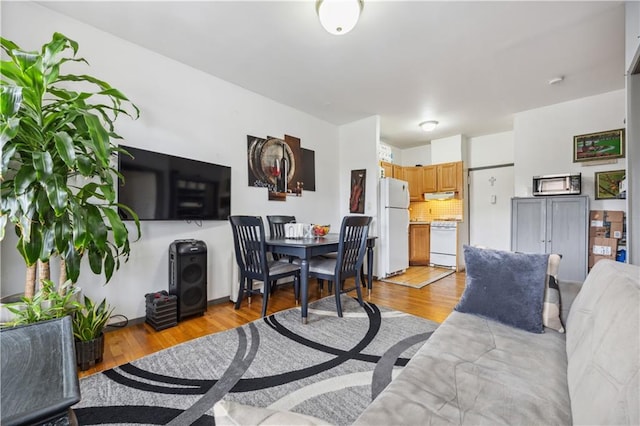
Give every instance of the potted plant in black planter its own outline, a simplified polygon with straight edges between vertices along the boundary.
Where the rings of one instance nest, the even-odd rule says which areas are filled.
[[[104,298],[100,304],[94,303],[90,298],[85,296],[84,299],[84,304],[79,304],[79,308],[73,313],[73,331],[75,340],[76,358],[77,364],[80,371],[87,370],[102,361],[104,349],[104,335],[103,331],[107,324],[114,309],[107,304]]]
[[[11,321],[1,325],[4,326],[15,326],[35,323],[63,317],[69,315],[73,315],[81,306],[77,301],[79,294],[79,289],[71,284],[71,281],[67,281],[60,286],[61,291],[57,291],[53,282],[49,280],[43,280],[40,288],[33,297],[22,297],[20,301],[4,305],[13,315]]]

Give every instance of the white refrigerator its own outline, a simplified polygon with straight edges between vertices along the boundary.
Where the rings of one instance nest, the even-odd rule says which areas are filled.
[[[409,198],[408,182],[392,178],[382,178],[379,182],[379,237],[375,247],[377,254],[377,277],[381,279],[404,272],[409,267]]]

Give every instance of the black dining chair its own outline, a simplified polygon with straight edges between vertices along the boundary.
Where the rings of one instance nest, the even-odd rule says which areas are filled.
[[[270,235],[272,238],[277,237],[285,237],[285,224],[296,223],[296,219],[295,216],[277,215],[268,215],[267,219],[269,226]],[[283,259],[291,262],[291,258],[287,256],[279,254],[272,253],[273,260],[279,260]]]
[[[269,295],[280,278],[293,277],[295,301],[298,302],[300,281],[300,269],[299,265],[284,262],[267,260],[264,225],[261,216],[230,216],[229,220],[232,228],[236,258],[240,271],[240,285],[237,299],[235,305],[235,309],[239,309],[246,292],[251,304],[251,295],[260,291],[253,289],[253,280],[263,281],[263,293],[262,316],[265,317]]]
[[[309,260],[309,276],[317,279],[321,287],[325,279],[329,281],[329,288],[331,292],[331,282],[335,283],[335,294],[338,317],[343,317],[340,298],[341,294],[356,289],[359,303],[363,304],[360,281],[362,277],[360,273],[364,259],[369,228],[372,218],[368,216],[345,216],[341,224],[338,253],[335,259],[317,257]],[[345,279],[354,277],[355,287],[344,288]]]

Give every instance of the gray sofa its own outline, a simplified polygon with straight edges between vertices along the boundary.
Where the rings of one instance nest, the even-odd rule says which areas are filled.
[[[640,425],[640,380],[639,376],[640,356],[640,267],[601,259],[594,267],[583,284],[560,282],[562,312],[567,334],[548,329],[542,334],[531,333],[474,315],[453,311],[404,369],[356,420],[356,425],[490,425],[503,424],[516,425],[587,424],[610,425]]]

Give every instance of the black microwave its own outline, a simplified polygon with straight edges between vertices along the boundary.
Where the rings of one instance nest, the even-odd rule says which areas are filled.
[[[538,176],[533,176],[533,195],[536,196],[559,195],[577,195],[581,194],[581,173],[575,174],[562,174]]]

